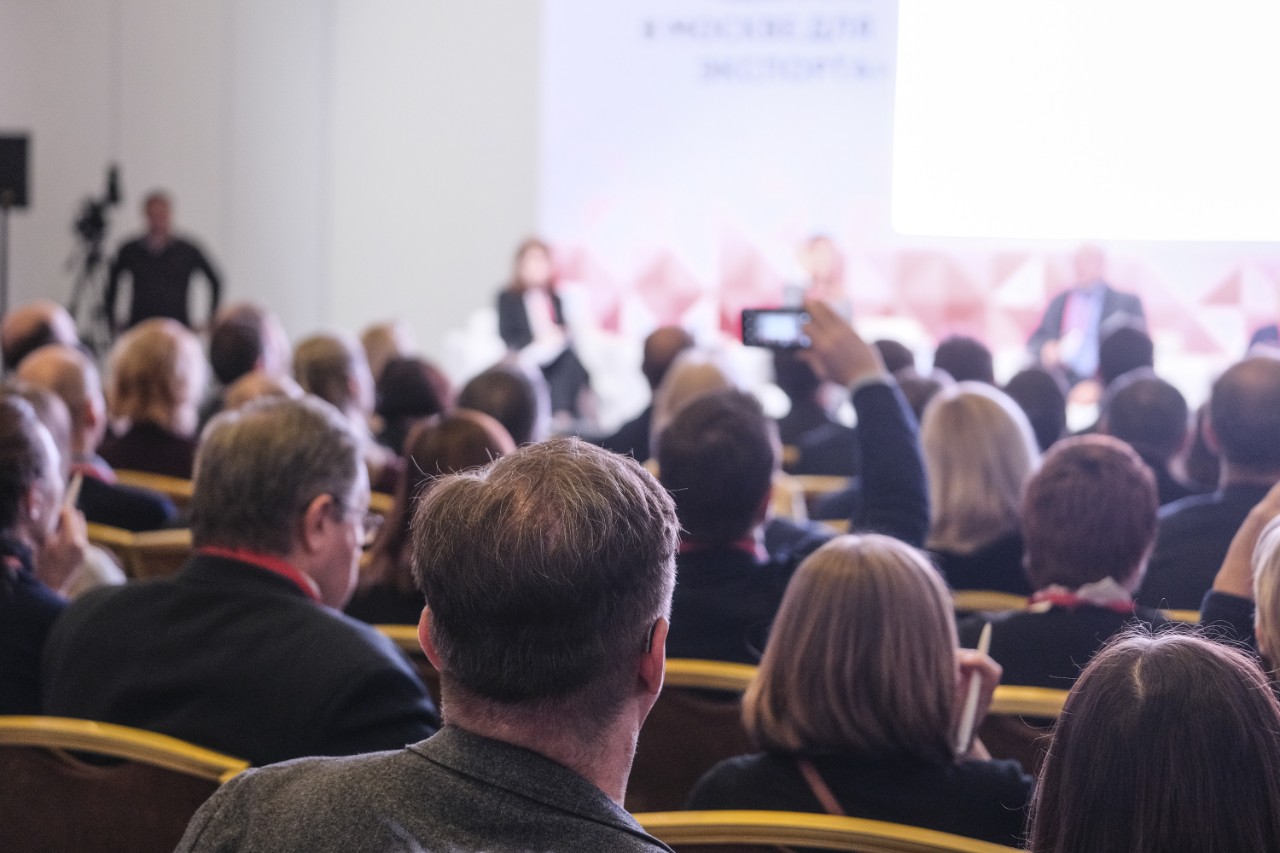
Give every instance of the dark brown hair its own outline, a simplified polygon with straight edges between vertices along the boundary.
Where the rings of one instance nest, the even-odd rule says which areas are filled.
[[[1041,468],[1028,483],[1021,511],[1029,579],[1036,590],[1055,584],[1073,589],[1109,577],[1130,588],[1136,584],[1155,534],[1158,500],[1153,474],[1131,447],[1110,436],[1088,435],[1063,440],[1052,447],[1043,459]]]
[[[514,443],[500,423],[483,413],[462,409],[450,414],[426,419],[411,430],[405,442],[406,473],[399,480],[393,508],[372,548],[368,566],[361,576],[360,586],[388,585],[406,595],[415,589],[407,547],[413,509],[429,484],[440,476],[483,466],[514,449]]]
[[[1242,653],[1191,634],[1127,635],[1095,656],[1071,691],[1055,733],[1033,798],[1029,848],[1036,853],[1225,853],[1280,850],[1280,707],[1259,667]]]

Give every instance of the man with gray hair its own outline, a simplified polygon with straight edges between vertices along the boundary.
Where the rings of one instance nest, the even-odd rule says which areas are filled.
[[[370,532],[367,512],[370,492],[355,433],[335,409],[313,397],[300,400],[272,400],[220,415],[207,427],[197,461],[191,518],[195,554],[175,577],[92,592],[77,600],[57,623],[45,650],[43,696],[45,713],[118,723],[161,732],[261,764],[312,755],[345,755],[402,746],[429,736],[437,727],[436,711],[420,680],[392,643],[376,631],[337,612],[352,593],[362,546]]]
[[[573,438],[524,447],[480,470],[442,478],[422,499],[413,522],[413,564],[427,602],[419,627],[419,641],[440,674],[446,725],[437,736],[403,750],[353,758],[307,760],[245,774],[226,785],[194,816],[179,851],[558,851],[648,851],[669,849],[646,834],[621,807],[638,731],[661,688],[678,527],[670,497],[637,463]]]

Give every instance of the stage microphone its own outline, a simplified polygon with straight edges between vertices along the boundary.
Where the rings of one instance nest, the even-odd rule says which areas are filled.
[[[113,164],[109,167],[107,184],[106,201],[109,205],[114,205],[120,202],[121,198],[119,183],[119,170],[117,165]]]

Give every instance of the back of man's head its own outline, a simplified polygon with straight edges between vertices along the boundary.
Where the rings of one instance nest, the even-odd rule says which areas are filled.
[[[935,350],[934,368],[946,371],[956,382],[969,381],[976,381],[994,384],[993,355],[987,346],[975,338],[962,335],[953,335],[944,339]]]
[[[1142,368],[1152,368],[1154,364],[1154,346],[1151,338],[1140,324],[1130,322],[1119,326],[1103,335],[1099,346],[1098,375],[1103,386],[1109,386],[1118,378],[1132,371]]]
[[[540,410],[538,391],[529,376],[517,367],[502,365],[484,371],[467,382],[458,396],[457,406],[487,414],[501,423],[518,446],[533,441]]]
[[[1158,499],[1153,474],[1135,451],[1119,439],[1097,434],[1068,438],[1056,444],[1043,457],[1042,465],[1027,484],[1021,510],[1028,577],[1036,590],[1056,584],[1072,589],[1108,578],[1132,591],[1138,585],[1155,534]]]
[[[817,402],[817,393],[821,385],[821,381],[810,365],[800,357],[795,350],[779,350],[773,354],[775,381],[778,386],[790,399],[793,407],[801,404]]]
[[[431,615],[431,638],[442,662],[446,702],[480,703],[496,712],[518,712],[527,721],[559,715],[604,727],[636,682],[636,662],[655,621],[669,613],[678,525],[670,498],[638,463],[575,439],[557,439],[519,449],[482,469],[443,478],[423,497],[413,519],[413,567]]]
[[[238,315],[217,324],[211,332],[209,346],[209,359],[212,370],[219,383],[225,387],[251,372],[261,365],[266,351],[267,342],[262,324],[249,318]]]
[[[81,452],[92,452],[105,428],[105,405],[99,372],[93,361],[78,348],[61,344],[52,344],[40,348],[23,360],[16,374],[19,379],[32,385],[52,392],[62,399],[70,415],[74,448]]]
[[[1056,375],[1041,367],[1030,367],[1014,375],[1003,389],[1025,412],[1032,426],[1041,450],[1045,451],[1065,434],[1067,426],[1067,389],[1065,383]]]
[[[205,429],[197,455],[194,488],[190,509],[193,545],[245,549],[277,556],[290,553],[303,511],[318,495],[331,494],[336,504],[350,509],[362,465],[359,439],[348,422],[330,405],[311,396],[300,399],[268,398],[216,416]]]
[[[62,306],[50,300],[41,299],[13,309],[0,321],[0,348],[5,370],[14,370],[27,355],[48,344],[60,343],[75,347],[79,342],[74,321]]]
[[[374,389],[364,352],[350,336],[334,334],[316,334],[299,342],[293,353],[293,366],[295,378],[304,391],[317,396],[336,407],[346,415],[356,411],[367,414],[372,412],[374,401]]]
[[[687,331],[677,325],[658,328],[645,339],[643,351],[642,371],[652,391],[656,389],[677,357],[681,353],[694,347],[696,342]]]
[[[1189,410],[1185,399],[1179,391],[1148,368],[1128,372],[1110,385],[1104,399],[1102,420],[1105,432],[1126,442],[1141,454],[1167,463],[1184,446],[1189,429]]]
[[[776,461],[775,431],[754,396],[733,389],[703,394],[684,407],[662,433],[657,456],[661,482],[674,497],[680,522],[688,540],[707,545],[725,545],[748,535],[759,520],[759,512],[769,494]]]
[[[1280,359],[1269,356],[1260,355],[1248,358],[1228,368],[1212,387],[1209,404],[1209,421],[1225,461],[1239,468],[1262,474],[1280,473],[1280,397]]]

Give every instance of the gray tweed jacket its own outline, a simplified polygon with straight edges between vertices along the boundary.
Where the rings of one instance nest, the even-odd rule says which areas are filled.
[[[195,814],[177,851],[268,851],[272,853],[334,851],[344,853],[407,851],[669,851],[668,847],[645,833],[626,811],[583,777],[533,752],[448,726],[435,736],[402,750],[349,757],[300,759],[249,771],[226,784]]]

